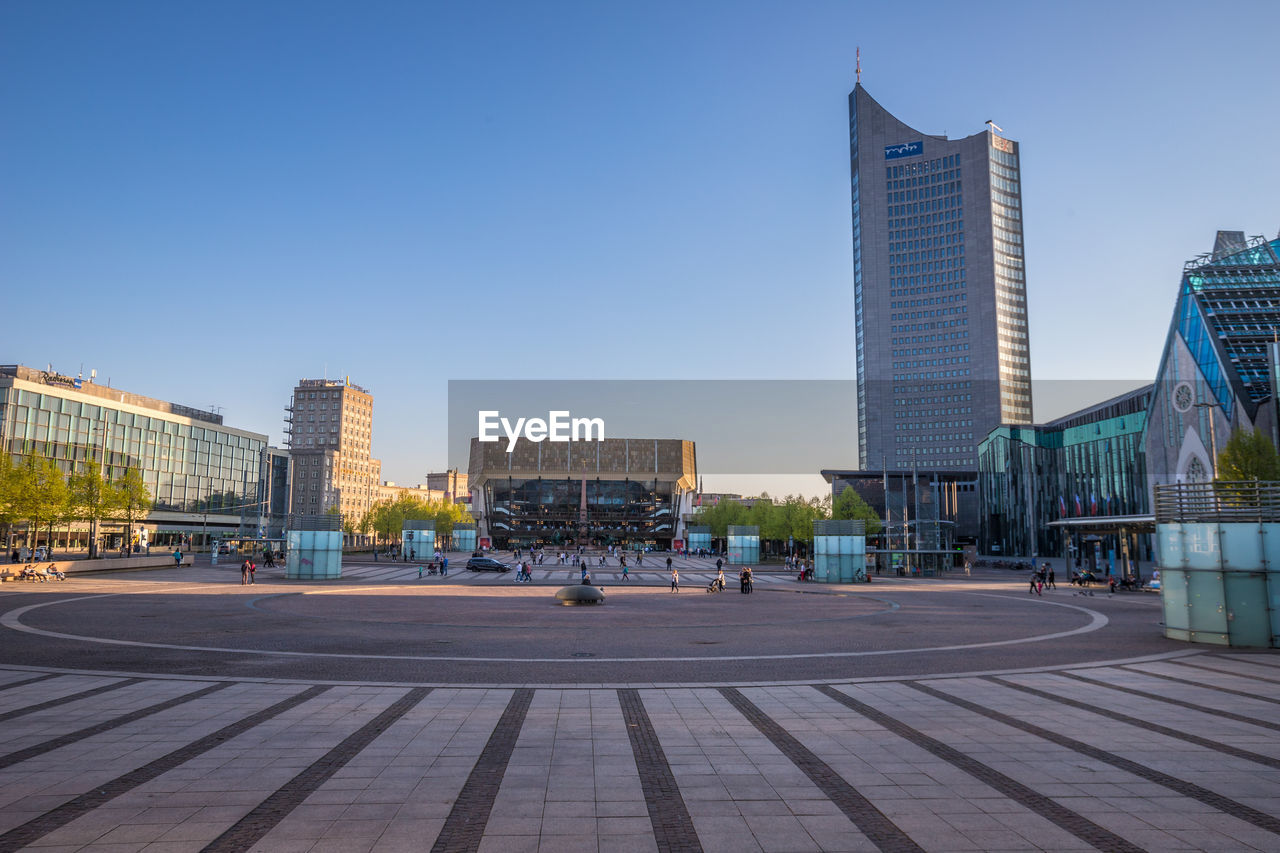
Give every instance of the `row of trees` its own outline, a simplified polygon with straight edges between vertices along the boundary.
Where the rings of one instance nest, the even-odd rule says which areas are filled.
[[[9,534],[15,524],[26,523],[28,545],[34,547],[41,531],[47,531],[51,543],[53,526],[78,521],[88,522],[94,530],[90,538],[90,558],[97,556],[96,527],[103,521],[123,522],[132,531],[135,521],[144,517],[152,507],[152,499],[138,469],[128,469],[122,478],[112,481],[104,478],[99,464],[89,460],[68,477],[52,459],[28,455],[16,463],[9,453],[0,453],[0,523]]]
[[[710,526],[713,538],[727,537],[727,528],[732,525],[754,525],[759,527],[761,541],[786,541],[790,538],[802,542],[811,542],[813,535],[813,521],[829,519],[859,519],[865,522],[868,535],[880,532],[881,523],[875,511],[851,488],[847,488],[833,501],[829,496],[821,499],[790,495],[779,501],[773,501],[766,492],[749,507],[736,501],[724,500],[713,506],[703,506],[695,512],[692,524]]]
[[[364,535],[373,534],[376,548],[379,541],[391,542],[399,539],[406,521],[434,520],[437,541],[450,536],[456,523],[472,523],[474,519],[461,504],[443,500],[427,500],[411,495],[402,495],[396,499],[385,501],[373,506],[356,521],[343,524],[348,533],[358,532]]]

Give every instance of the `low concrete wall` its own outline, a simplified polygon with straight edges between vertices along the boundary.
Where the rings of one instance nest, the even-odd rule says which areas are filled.
[[[69,575],[94,572],[163,569],[175,567],[175,562],[171,554],[165,555],[86,560],[52,561],[56,569]],[[10,580],[17,575],[25,564],[21,563],[0,564],[0,579]],[[193,565],[191,554],[184,552],[181,565],[187,567]],[[40,561],[33,564],[40,569],[48,569],[50,561]]]

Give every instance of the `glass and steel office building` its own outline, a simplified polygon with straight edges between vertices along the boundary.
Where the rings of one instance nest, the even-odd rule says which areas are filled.
[[[65,473],[86,464],[99,464],[108,479],[117,479],[130,469],[138,469],[155,503],[146,521],[152,544],[162,545],[191,538],[198,545],[203,531],[251,536],[259,522],[260,479],[266,469],[275,481],[287,475],[287,459],[282,470],[277,450],[268,461],[267,435],[226,426],[221,415],[139,395],[78,378],[16,365],[0,366],[0,447],[17,457],[36,455],[54,460]]]
[[[1154,386],[1149,385],[1041,425],[1003,425],[991,431],[978,448],[980,525],[979,549],[984,553],[1017,556],[1068,556],[1069,550],[1066,534],[1049,523],[1064,518],[1139,516],[1149,512],[1145,451],[1147,412]]]
[[[696,480],[694,443],[675,439],[613,439],[561,443],[520,441],[510,454],[505,439],[488,444],[472,438],[468,480],[482,544],[503,548],[540,544],[549,547],[615,545],[631,548],[647,547],[670,548],[676,539],[685,539],[683,513],[691,512]]]
[[[1026,306],[1019,143],[1001,136],[996,127],[958,140],[917,131],[887,112],[858,84],[849,96],[859,468],[976,470],[975,446],[997,424],[1030,422],[1032,410]]]
[[[1264,430],[1277,445],[1277,346],[1275,342],[1280,326],[1280,237],[1270,241],[1261,236],[1247,238],[1242,231],[1218,231],[1212,250],[1186,262],[1155,385],[1147,434],[1148,468],[1151,486],[1188,482],[1206,482],[1214,478],[1214,461],[1233,431],[1243,428]]]

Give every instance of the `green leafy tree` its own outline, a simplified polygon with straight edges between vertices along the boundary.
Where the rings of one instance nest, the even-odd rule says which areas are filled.
[[[21,473],[9,453],[0,452],[0,523],[4,528],[6,536],[5,543],[11,542],[13,524],[21,519],[19,507],[19,484]]]
[[[36,547],[41,528],[65,517],[69,496],[66,479],[54,460],[29,455],[17,470],[16,516],[28,522],[28,547]]]
[[[874,510],[856,492],[852,487],[847,486],[832,502],[831,515],[832,519],[843,519],[864,520],[867,534],[872,535],[879,533],[882,527],[881,521]]]
[[[711,537],[724,539],[727,535],[727,528],[732,525],[749,524],[747,507],[737,501],[723,500],[715,505],[705,505],[695,510],[692,525],[705,525],[711,527]]]
[[[132,541],[135,522],[146,515],[151,509],[153,505],[152,497],[143,480],[141,473],[135,468],[128,468],[125,473],[114,485],[117,495],[115,503],[115,516],[126,522],[128,531],[126,541]]]
[[[120,499],[119,491],[114,485],[103,477],[98,463],[90,458],[69,479],[69,510],[72,518],[87,521],[90,525],[89,558],[94,560],[98,555],[97,543],[99,522],[113,516]]]
[[[1217,458],[1217,482],[1270,481],[1280,481],[1280,456],[1269,437],[1263,431],[1241,429],[1233,433]]]

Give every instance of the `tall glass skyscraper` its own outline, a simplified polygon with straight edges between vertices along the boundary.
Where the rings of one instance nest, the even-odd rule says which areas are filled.
[[[849,96],[858,410],[858,447],[860,468],[977,470],[976,447],[998,423],[1030,423],[1032,414],[1018,142],[1002,137],[993,124],[986,131],[955,140],[919,132],[888,113],[858,84]]]

